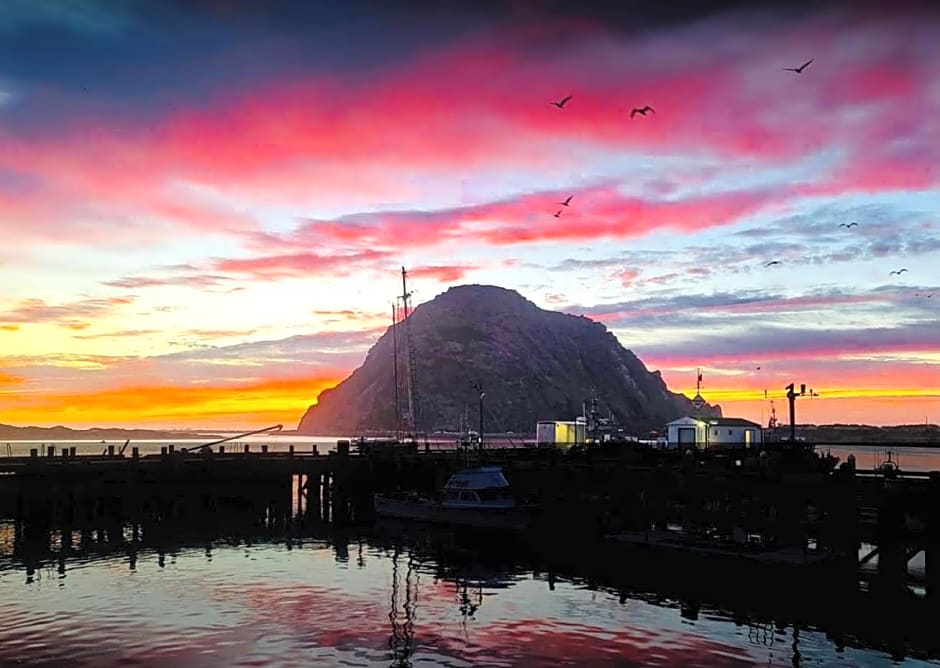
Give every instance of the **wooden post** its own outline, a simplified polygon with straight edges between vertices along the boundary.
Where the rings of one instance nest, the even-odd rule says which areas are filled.
[[[138,460],[139,458],[139,448],[135,446],[133,447],[132,448],[132,459],[134,460]]]
[[[112,458],[115,454],[115,446],[112,444],[107,446],[107,455]]]
[[[47,445],[47,457],[51,458],[54,457],[56,449],[57,448],[53,445],[49,445],[48,447]]]
[[[76,448],[77,447],[73,446],[69,448],[70,456],[74,458],[76,455]]]
[[[261,446],[261,450],[262,454],[267,454],[268,452],[268,445],[266,444],[262,444]]]
[[[904,539],[905,537],[905,521],[901,495],[890,489],[883,492],[878,511],[877,539],[879,548],[878,561],[879,586],[890,593],[895,593],[903,589],[907,568]]]
[[[930,479],[928,497],[927,537],[925,543],[925,566],[927,582],[927,597],[935,608],[940,607],[940,472],[930,472]]]
[[[293,456],[294,454],[294,445],[292,444],[290,445],[289,446],[289,456]]]

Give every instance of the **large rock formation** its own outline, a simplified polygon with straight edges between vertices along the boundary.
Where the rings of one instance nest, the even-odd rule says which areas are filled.
[[[668,421],[695,412],[688,397],[670,392],[658,372],[651,372],[601,324],[584,317],[543,310],[513,291],[491,286],[471,285],[455,287],[416,308],[409,319],[414,349],[418,431],[459,430],[466,415],[471,428],[477,428],[478,394],[473,385],[478,382],[485,392],[484,409],[486,432],[534,433],[537,420],[570,420],[582,414],[582,406],[596,394],[602,416],[610,413],[628,432],[641,433],[654,429],[661,430]],[[394,430],[393,333],[388,329],[369,352],[363,365],[336,387],[323,391],[301,419],[298,429],[302,433],[348,435],[374,430]],[[405,363],[404,324],[399,324],[399,378],[404,389]],[[400,405],[407,410],[407,398],[402,388]],[[721,409],[706,407],[704,412],[717,415]]]

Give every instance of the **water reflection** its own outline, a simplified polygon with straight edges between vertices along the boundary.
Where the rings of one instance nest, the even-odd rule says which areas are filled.
[[[15,661],[82,666],[151,665],[210,666],[224,665],[493,666],[581,665],[606,666],[889,665],[892,656],[937,656],[937,642],[906,618],[932,608],[880,607],[855,598],[826,606],[833,589],[812,590],[816,583],[741,581],[701,563],[679,567],[636,556],[606,555],[594,545],[544,547],[392,525],[353,533],[337,531],[326,525],[246,530],[224,525],[187,532],[124,526],[24,538],[10,523],[0,526],[0,665]],[[841,625],[832,612],[857,608]],[[928,614],[922,624],[929,629],[936,618]],[[890,645],[871,650],[878,638]]]

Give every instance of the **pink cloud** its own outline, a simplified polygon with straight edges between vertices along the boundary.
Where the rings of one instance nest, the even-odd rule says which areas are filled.
[[[460,265],[435,265],[433,266],[420,266],[409,269],[408,274],[414,278],[434,280],[443,283],[451,283],[461,280],[468,272],[473,271],[475,267]]]
[[[700,354],[651,355],[649,359],[653,366],[665,368],[687,368],[702,364],[725,365],[751,361],[755,359],[766,358],[779,361],[822,360],[854,355],[867,356],[898,354],[921,354],[927,352],[940,352],[940,346],[916,342],[897,341],[873,343],[847,335],[845,342],[815,344],[810,341],[805,346],[786,350],[768,348],[762,351],[752,349],[739,352],[728,352]],[[929,373],[934,385],[938,375],[936,370],[930,369]],[[893,384],[898,385],[898,378],[889,371],[884,371],[888,376],[893,378]],[[890,364],[882,368],[890,369]]]
[[[639,271],[629,268],[618,271],[615,278],[619,279],[624,287],[630,287],[639,276]]]
[[[134,302],[134,297],[127,297],[91,298],[63,304],[49,304],[41,299],[24,299],[16,306],[6,311],[0,311],[0,322],[24,324],[47,323],[56,323],[71,329],[85,329],[89,324],[75,319],[98,317],[112,313],[124,306]]]
[[[905,292],[869,292],[856,294],[803,295],[791,297],[774,296],[749,298],[738,298],[729,295],[726,303],[717,302],[701,304],[690,307],[699,309],[704,308],[713,314],[720,313],[766,315],[796,312],[823,310],[838,306],[866,304],[883,304],[888,305],[909,299],[909,294]],[[608,312],[601,307],[594,307],[586,316],[615,327],[617,322],[681,314],[687,312],[690,306],[680,301],[673,303],[629,303],[622,305],[612,305]],[[667,274],[646,279],[641,283],[656,284],[669,283],[680,274]]]
[[[226,276],[206,274],[189,274],[177,276],[129,276],[101,282],[105,286],[129,289],[135,289],[162,286],[184,286],[207,287],[216,287],[231,279]]]
[[[610,187],[595,187],[577,190],[576,195],[584,204],[565,211],[558,217],[551,215],[560,192],[540,192],[488,203],[428,211],[401,211],[354,215],[332,220],[307,220],[293,233],[280,237],[273,235],[256,235],[252,242],[259,248],[266,246],[285,248],[323,244],[352,248],[399,247],[428,247],[451,241],[474,242],[500,246],[545,241],[571,241],[606,237],[621,238],[641,236],[662,228],[690,232],[731,223],[777,201],[780,192],[768,190],[726,192],[678,200],[656,200],[622,194]]]
[[[354,252],[321,253],[311,252],[299,252],[240,258],[219,258],[212,262],[212,270],[250,277],[255,280],[278,280],[282,278],[322,275],[348,275],[376,263],[387,262],[391,256],[388,252],[364,249]]]
[[[399,202],[394,186],[409,179],[380,177],[401,168],[422,174],[458,175],[492,168],[576,166],[583,156],[557,147],[574,141],[597,149],[750,158],[772,165],[808,156],[828,147],[840,150],[844,158],[827,181],[804,187],[807,193],[928,187],[937,183],[938,144],[935,118],[939,116],[936,31],[914,17],[866,17],[853,21],[819,20],[769,34],[732,19],[638,39],[623,39],[598,26],[579,25],[549,54],[543,46],[563,35],[560,25],[536,26],[478,36],[362,80],[309,75],[272,81],[264,87],[220,94],[203,107],[184,109],[137,128],[132,121],[113,128],[79,122],[62,137],[29,140],[0,132],[0,167],[37,176],[39,183],[33,196],[0,196],[0,218],[15,236],[66,233],[71,241],[87,240],[91,231],[107,242],[118,218],[154,218],[169,227],[126,223],[119,232],[126,235],[171,234],[181,226],[226,235],[259,227],[248,213],[171,189],[178,182],[202,184],[269,203],[295,202],[315,184],[340,185],[344,197]],[[741,193],[722,202],[618,201],[617,210],[531,226],[518,211],[500,211],[515,223],[484,234],[484,242],[503,244],[542,238],[586,238],[599,221],[598,236],[621,235],[623,225],[645,230],[661,215],[674,216],[676,229],[689,231],[746,214],[758,205]],[[817,59],[802,76],[781,71],[810,52]],[[627,111],[635,104],[654,105],[657,114],[630,121]],[[570,92],[575,97],[563,111],[547,103]],[[333,222],[359,238],[352,220]],[[420,228],[399,238],[405,243],[424,233]],[[336,228],[328,237],[341,240],[347,231]],[[421,194],[407,187],[412,202]],[[356,179],[367,168],[369,179]]]

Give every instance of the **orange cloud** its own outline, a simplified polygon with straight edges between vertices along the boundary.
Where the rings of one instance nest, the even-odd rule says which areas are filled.
[[[0,387],[7,386],[11,386],[18,385],[24,382],[24,380],[22,377],[9,374],[0,373]]]
[[[867,396],[859,397],[828,397],[824,392],[819,398],[798,398],[796,406],[796,422],[820,424],[847,423],[877,425],[924,424],[925,420],[935,424],[940,422],[936,409],[938,396],[892,396],[888,394],[882,397]],[[770,416],[771,400],[741,399],[730,399],[718,400],[711,396],[708,391],[702,391],[706,400],[721,404],[725,416],[741,417],[753,420],[765,425]],[[773,402],[778,422],[788,423],[788,406],[785,398],[778,397]]]
[[[32,393],[0,398],[0,405],[5,421],[15,424],[97,426],[131,427],[136,426],[249,427],[264,423],[282,423],[287,428],[293,428],[305,410],[323,390],[336,385],[342,377],[338,374],[334,376],[258,380],[235,385],[215,386],[194,385],[190,386],[171,385],[127,386],[94,391]]]

